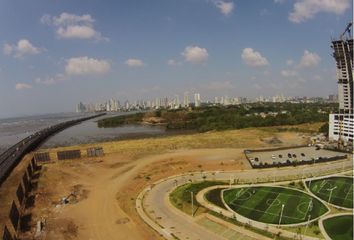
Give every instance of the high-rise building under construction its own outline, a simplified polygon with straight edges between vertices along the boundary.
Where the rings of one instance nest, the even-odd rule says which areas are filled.
[[[338,85],[338,94],[339,108],[338,113],[330,114],[329,119],[329,139],[338,141],[338,145],[346,144],[349,142],[353,144],[354,127],[353,96],[353,39],[350,30],[352,26],[352,23],[349,23],[345,31],[338,40],[333,40],[332,42],[333,56],[336,62],[337,75]],[[346,32],[349,32],[349,37],[345,37]]]

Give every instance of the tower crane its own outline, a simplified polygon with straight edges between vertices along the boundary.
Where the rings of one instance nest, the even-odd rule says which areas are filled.
[[[346,32],[348,32],[349,37],[351,37],[351,28],[353,24],[353,22],[349,22],[347,25],[347,26],[344,32],[340,35],[340,39],[343,40],[343,38]]]

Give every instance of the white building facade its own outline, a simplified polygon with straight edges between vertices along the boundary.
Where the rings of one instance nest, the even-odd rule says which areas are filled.
[[[329,119],[329,140],[339,141],[343,143],[344,145],[353,144],[354,126],[353,101],[353,39],[349,39],[345,40],[341,39],[341,40],[332,41],[332,47],[334,51],[333,56],[336,61],[337,76],[338,84],[338,90],[339,112],[334,114],[330,114]]]

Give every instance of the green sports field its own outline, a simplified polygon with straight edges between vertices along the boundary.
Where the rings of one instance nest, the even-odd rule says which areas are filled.
[[[323,225],[327,233],[330,237],[333,240],[352,240],[353,238],[353,215],[347,215],[343,216],[339,216],[331,218],[329,218],[323,221]]]
[[[335,205],[348,208],[353,208],[353,178],[347,177],[329,177],[331,178],[319,179],[321,180],[307,181],[306,183],[312,193],[313,193],[320,198]],[[330,196],[331,191],[332,191],[332,195]]]
[[[328,210],[320,201],[303,192],[291,189],[279,187],[258,186],[260,187],[248,187],[225,190],[223,193],[223,197],[226,204],[233,210],[239,214],[250,219],[271,224],[278,224],[280,219],[282,204],[284,208],[281,220],[281,224],[292,224],[306,222],[310,215],[310,219],[316,218],[327,212]]]

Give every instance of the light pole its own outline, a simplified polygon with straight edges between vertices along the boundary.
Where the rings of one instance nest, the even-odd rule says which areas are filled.
[[[336,186],[331,189],[329,189],[330,193],[328,203],[330,203],[331,198],[333,190],[337,188],[337,186]]]
[[[282,207],[279,220],[278,227],[280,227],[280,225],[283,213],[284,207],[286,205],[282,204]]]
[[[307,235],[306,234],[309,223],[311,216],[309,213],[308,219],[304,232],[303,236]]]
[[[190,194],[191,192],[191,198],[192,210],[191,214],[193,218],[194,216],[194,204],[193,193],[191,190]]]

